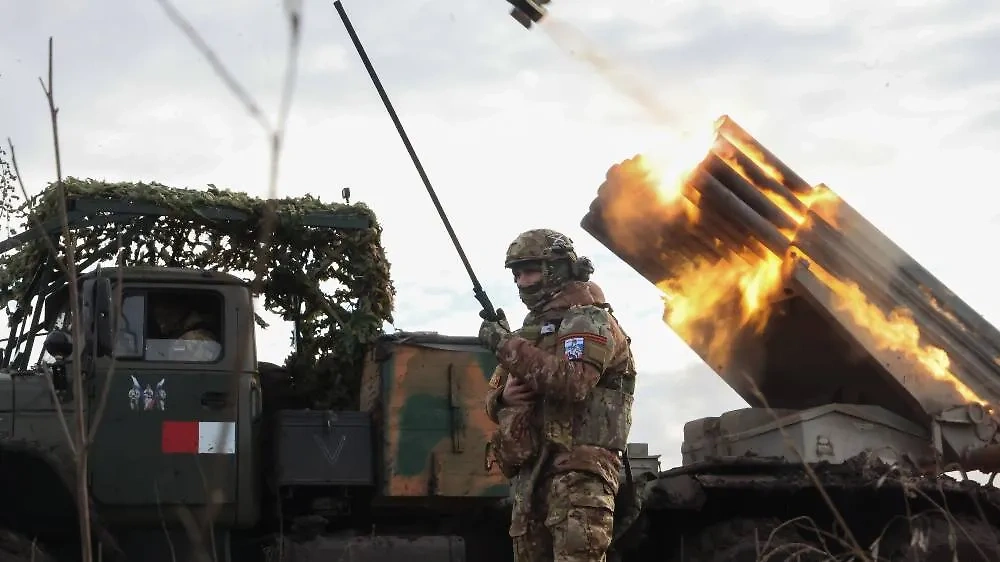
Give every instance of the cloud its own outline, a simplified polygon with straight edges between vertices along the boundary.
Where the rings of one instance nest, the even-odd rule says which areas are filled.
[[[543,27],[527,32],[507,15],[508,3],[492,0],[458,3],[388,0],[376,3],[344,3],[477,274],[492,300],[518,319],[524,312],[501,260],[508,241],[520,230],[544,225],[565,231],[597,265],[596,277],[633,340],[641,377],[633,436],[667,456],[677,454],[683,421],[743,405],[661,321],[662,303],[653,287],[584,232],[578,224],[610,165],[642,151],[669,152],[679,127],[708,127],[719,114],[727,112],[810,181],[827,183],[991,320],[1000,320],[1000,308],[981,248],[998,233],[985,222],[997,215],[1000,197],[992,188],[992,157],[1000,148],[1000,81],[991,59],[997,48],[1000,9],[985,0],[919,1],[876,6],[865,2],[733,2],[553,0],[553,21],[581,32],[571,54]],[[45,40],[55,35],[56,83],[65,173],[114,180],[157,180],[171,185],[197,187],[212,183],[262,195],[266,189],[268,141],[155,1],[107,4],[48,0],[19,3],[0,25],[0,136],[13,138],[22,170],[32,192],[53,178],[48,113],[36,78],[45,72]],[[345,186],[379,213],[399,295],[396,328],[474,335],[479,323],[472,285],[331,3],[306,1],[300,73],[281,171],[281,194],[314,193],[334,201]],[[280,5],[183,1],[176,4],[270,116],[277,107],[286,41]],[[276,327],[258,340],[266,352],[283,359],[287,334]],[[597,71],[584,49],[612,61]],[[651,105],[672,116],[661,119]]]
[[[629,439],[634,442],[650,442],[650,453],[662,455],[660,459],[662,470],[681,465],[681,445],[683,441],[683,428],[686,423],[702,418],[718,416],[725,411],[747,407],[746,403],[706,366],[700,363],[677,368],[668,368],[643,372],[637,379],[636,400],[633,411],[633,424]]]

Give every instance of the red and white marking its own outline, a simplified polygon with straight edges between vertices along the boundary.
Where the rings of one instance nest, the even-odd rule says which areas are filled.
[[[236,454],[236,422],[228,421],[164,421],[162,427],[162,442],[161,449],[164,454]]]

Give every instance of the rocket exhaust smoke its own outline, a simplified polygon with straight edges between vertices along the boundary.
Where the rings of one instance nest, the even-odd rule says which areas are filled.
[[[570,23],[557,19],[550,13],[537,24],[558,47],[574,58],[588,64],[607,80],[609,84],[643,108],[660,125],[672,127],[681,126],[677,115],[664,105],[654,89],[632,72],[628,72],[624,66],[614,62],[578,29]]]

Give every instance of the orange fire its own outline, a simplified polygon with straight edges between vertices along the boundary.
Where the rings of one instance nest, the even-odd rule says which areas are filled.
[[[829,224],[835,228],[839,226],[837,219],[836,212],[837,206],[840,201],[839,197],[825,185],[819,184],[813,188],[813,190],[805,194],[799,194],[798,197],[807,207],[822,218]]]
[[[987,402],[956,378],[950,369],[951,360],[945,351],[935,346],[922,344],[920,331],[910,311],[904,308],[896,308],[887,315],[878,307],[870,303],[857,283],[841,280],[812,263],[809,270],[830,288],[838,298],[835,304],[841,311],[847,313],[856,325],[864,329],[870,334],[876,336],[874,340],[878,348],[900,354],[919,364],[934,378],[950,383],[965,400],[984,404]]]
[[[676,277],[661,282],[656,286],[664,293],[665,307],[664,320],[686,341],[698,348],[707,350],[709,363],[721,363],[727,359],[730,346],[737,333],[747,326],[760,331],[765,327],[769,308],[765,305],[780,287],[782,260],[772,253],[763,260],[748,250],[738,253],[733,252],[725,259],[714,262],[702,258],[683,267]]]
[[[725,362],[737,335],[747,329],[759,331],[766,327],[771,302],[783,288],[783,257],[766,250],[737,249],[715,247],[723,256],[689,258],[673,268],[675,276],[658,282],[657,286],[664,294],[665,307],[664,321],[691,346],[706,353],[706,359],[714,365]],[[943,349],[921,343],[920,330],[908,309],[898,309],[886,314],[871,302],[856,283],[839,279],[818,267],[808,256],[803,256],[812,264],[810,270],[831,289],[835,297],[835,306],[848,315],[858,328],[865,330],[881,349],[907,357],[933,377],[950,383],[958,394],[970,402],[986,402],[957,379],[950,369],[950,359]],[[684,197],[686,181],[714,143],[706,144],[697,139],[696,144],[680,152],[696,156],[684,161],[698,164],[671,168],[650,157],[639,157],[636,161],[648,180],[657,186],[658,204],[670,216],[684,216],[688,224],[695,224],[702,219],[698,209],[698,197]],[[793,220],[798,229],[782,232],[789,241],[794,241],[797,231],[811,228],[803,210],[811,210],[835,228],[839,199],[831,190],[821,185],[806,194],[788,192],[796,201],[790,201],[782,194],[756,186]],[[748,145],[728,139],[773,179],[781,182],[781,173]],[[637,202],[625,196],[614,215],[624,217],[626,206],[635,205],[647,213],[652,201]],[[717,150],[718,155],[752,184],[750,176],[725,154]],[[611,224],[611,230],[619,244],[618,232],[629,231]]]

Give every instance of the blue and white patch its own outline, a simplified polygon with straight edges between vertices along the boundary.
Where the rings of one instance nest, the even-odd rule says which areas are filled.
[[[556,329],[556,325],[550,322],[550,323],[543,324],[540,331],[541,335],[545,335],[549,334],[554,333]]]
[[[574,337],[564,340],[564,354],[566,359],[573,360],[582,359],[584,352],[584,338],[580,337]]]

